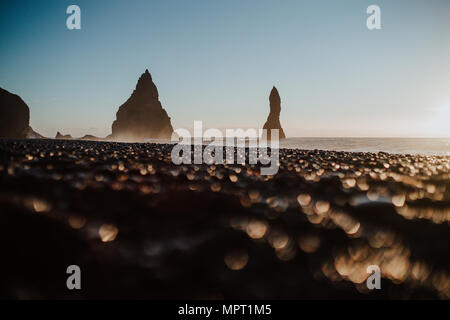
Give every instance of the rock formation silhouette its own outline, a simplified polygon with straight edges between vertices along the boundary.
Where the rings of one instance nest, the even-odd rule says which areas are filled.
[[[29,125],[30,114],[28,105],[17,95],[0,88],[0,137],[7,138],[45,138],[33,130]]]
[[[26,138],[29,125],[29,109],[27,105],[18,95],[11,93],[4,89],[0,88],[0,137],[11,138]]]
[[[70,140],[74,138],[69,134],[64,135],[62,134],[58,131],[57,132],[57,133],[55,137],[55,139],[64,140]]]
[[[87,134],[81,137],[73,137],[69,134],[62,134],[58,131],[55,137],[55,139],[60,140],[76,140],[95,141],[103,141],[107,140],[107,138],[103,138],[97,137],[93,135]]]
[[[159,100],[159,94],[156,86],[153,82],[152,77],[147,69],[141,76],[137,83],[136,88],[128,100],[124,104],[120,106],[116,115],[116,119],[112,125],[112,134],[111,138],[115,140],[131,140],[140,141],[151,138],[158,138],[169,139],[173,131],[170,118],[167,113],[163,108]]]
[[[270,106],[270,112],[266,122],[262,128],[267,130],[267,140],[271,139],[271,129],[279,129],[279,138],[283,140],[286,136],[281,126],[279,117],[281,110],[281,99],[275,85],[271,91],[269,98]]]

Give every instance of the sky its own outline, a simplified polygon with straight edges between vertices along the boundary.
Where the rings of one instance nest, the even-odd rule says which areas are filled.
[[[282,99],[281,123],[288,137],[450,137],[450,1],[446,0],[291,0],[134,0],[8,1],[0,0],[0,87],[21,96],[30,108],[30,123],[34,130],[52,138],[58,131],[75,136],[90,134],[105,136],[109,134],[119,106],[125,102],[132,92],[140,75],[148,68],[159,91],[161,102],[171,118],[173,127],[192,129],[194,120],[202,120],[206,128],[262,128],[269,111],[268,97],[272,86],[276,86]],[[366,25],[367,7],[374,4],[381,8],[381,30],[369,30]],[[67,6],[77,4],[81,10],[81,30],[67,30]]]

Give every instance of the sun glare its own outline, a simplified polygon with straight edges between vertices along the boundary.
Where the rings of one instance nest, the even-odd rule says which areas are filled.
[[[427,124],[427,128],[432,135],[439,137],[450,137],[450,101],[448,103],[440,106],[433,110],[434,114],[430,120]]]

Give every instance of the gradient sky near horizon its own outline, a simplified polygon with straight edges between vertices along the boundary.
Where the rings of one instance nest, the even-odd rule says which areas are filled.
[[[171,118],[174,127],[192,128],[194,120],[203,120],[205,127],[228,128],[261,128],[269,112],[268,97],[273,84],[277,87],[282,99],[281,123],[288,137],[450,137],[450,0],[328,0],[240,0],[80,1],[1,1],[0,5],[0,87],[21,96],[30,108],[31,126],[39,133],[52,137],[59,131],[77,136],[88,134],[103,136],[109,134],[118,108],[130,96],[140,75],[148,68],[159,91],[161,102]],[[377,3],[381,8],[382,29],[370,31],[366,28],[367,6]],[[81,30],[67,30],[66,25],[66,8],[73,3],[81,7]]]

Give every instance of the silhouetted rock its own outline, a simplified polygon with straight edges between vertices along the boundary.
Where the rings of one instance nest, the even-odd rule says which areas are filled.
[[[281,100],[277,90],[274,86],[269,96],[270,108],[270,112],[266,122],[263,128],[267,130],[267,139],[271,139],[271,129],[279,129],[279,139],[285,139],[285,134],[281,126],[279,118],[281,110]]]
[[[144,140],[150,138],[170,138],[173,131],[169,116],[162,106],[158,98],[159,97],[157,88],[153,82],[150,74],[147,69],[141,76],[138,81],[136,88],[130,97],[119,109],[116,115],[116,119],[112,126],[112,139],[127,140]]]
[[[55,137],[55,139],[60,140],[76,140],[95,141],[103,141],[107,139],[108,138],[102,138],[87,134],[81,137],[73,137],[69,134],[64,135],[62,134],[58,131]]]
[[[73,139],[71,135],[70,134],[64,135],[63,135],[58,131],[55,137],[55,139],[64,140],[71,139],[69,140]]]
[[[27,138],[27,131],[29,127],[29,109],[26,103],[17,95],[0,88],[0,137],[11,138]]]

